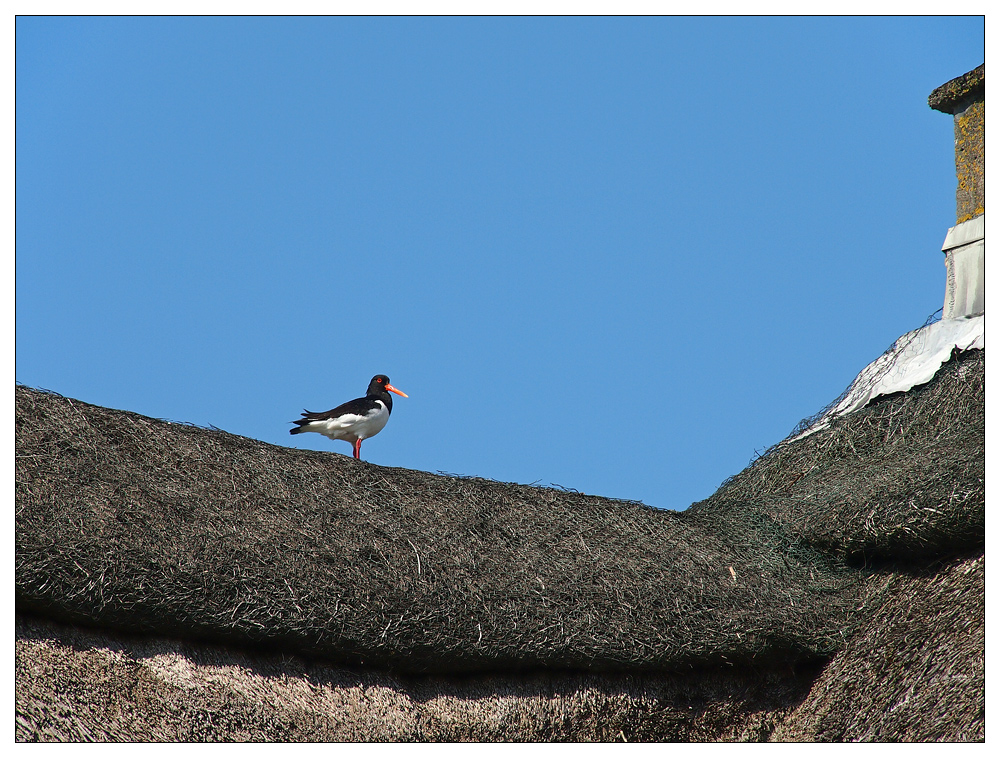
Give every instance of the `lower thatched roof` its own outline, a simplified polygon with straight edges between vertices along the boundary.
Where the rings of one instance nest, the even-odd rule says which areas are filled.
[[[16,584],[18,608],[37,617],[98,627],[103,633],[149,633],[180,640],[206,640],[274,653],[317,656],[329,665],[393,676],[533,676],[674,677],[678,672],[775,671],[794,663],[809,668],[852,655],[857,673],[857,647],[887,641],[871,631],[880,611],[921,598],[932,617],[946,619],[944,594],[934,602],[917,578],[933,583],[942,566],[983,554],[985,361],[982,351],[971,351],[949,362],[929,385],[877,402],[815,434],[773,450],[684,514],[569,492],[375,466],[343,456],[282,448],[220,432],[155,420],[17,386],[17,505]],[[973,713],[982,678],[970,660],[982,660],[979,636],[954,632],[944,621],[937,635],[972,672],[957,696]],[[942,733],[953,736],[982,734],[974,723],[943,723]],[[964,614],[977,615],[976,594],[960,577]],[[814,735],[851,734],[847,717],[826,733],[811,722]],[[915,576],[880,592],[881,576]],[[805,734],[805,715],[785,735]],[[767,712],[785,715],[793,698]]]
[[[172,639],[114,634],[24,617],[19,622],[16,655],[16,739],[26,741],[478,741],[669,741],[764,740],[808,691],[812,669],[803,672],[718,670],[693,677],[689,674],[628,674],[542,671],[486,674],[474,677],[407,676],[371,668],[345,668],[320,660]]]
[[[864,623],[859,624],[846,645],[822,671],[807,696],[768,738],[777,741],[975,741],[985,740],[985,558],[981,553],[978,557],[935,563],[917,571],[878,571],[868,580],[862,602]]]
[[[644,741],[869,741],[982,740],[985,736],[985,564],[982,556],[911,575],[888,573],[872,576],[865,591],[864,620],[850,641],[826,666],[751,668],[735,666],[681,673],[622,674],[542,671],[462,677],[432,675],[409,677],[369,668],[346,668],[295,656],[156,637],[141,637],[64,625],[22,615],[18,622],[15,662],[16,738],[20,741],[202,741],[211,740],[292,741],[551,741],[555,740]]]

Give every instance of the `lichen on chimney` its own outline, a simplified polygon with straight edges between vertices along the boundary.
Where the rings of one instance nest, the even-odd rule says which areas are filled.
[[[985,213],[985,63],[935,89],[928,98],[928,103],[933,109],[954,115],[955,131],[955,154],[957,183],[956,198],[956,222],[961,223]]]

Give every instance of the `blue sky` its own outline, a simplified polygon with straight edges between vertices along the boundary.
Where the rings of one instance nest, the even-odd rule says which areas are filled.
[[[945,284],[940,244],[956,217],[952,119],[927,107],[930,90],[984,62],[982,18],[19,18],[16,28],[16,380],[88,402],[226,430],[275,444],[351,454],[349,443],[287,432],[302,408],[325,410],[363,393],[372,374],[385,373],[410,399],[397,398],[388,427],[361,450],[370,463],[564,487],[676,509],[700,499],[840,393],[860,369],[941,305]]]

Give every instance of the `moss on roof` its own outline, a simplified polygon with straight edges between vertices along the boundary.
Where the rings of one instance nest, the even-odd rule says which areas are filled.
[[[972,102],[985,100],[985,63],[964,74],[949,81],[935,89],[928,98],[928,103],[931,108],[945,113],[956,114],[968,107]]]

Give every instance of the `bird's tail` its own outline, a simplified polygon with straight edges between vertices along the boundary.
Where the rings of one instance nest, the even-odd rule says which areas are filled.
[[[298,427],[289,430],[289,434],[296,434],[310,431],[302,427],[310,423],[318,414],[305,410],[302,414],[303,418],[290,422],[298,425]]]

